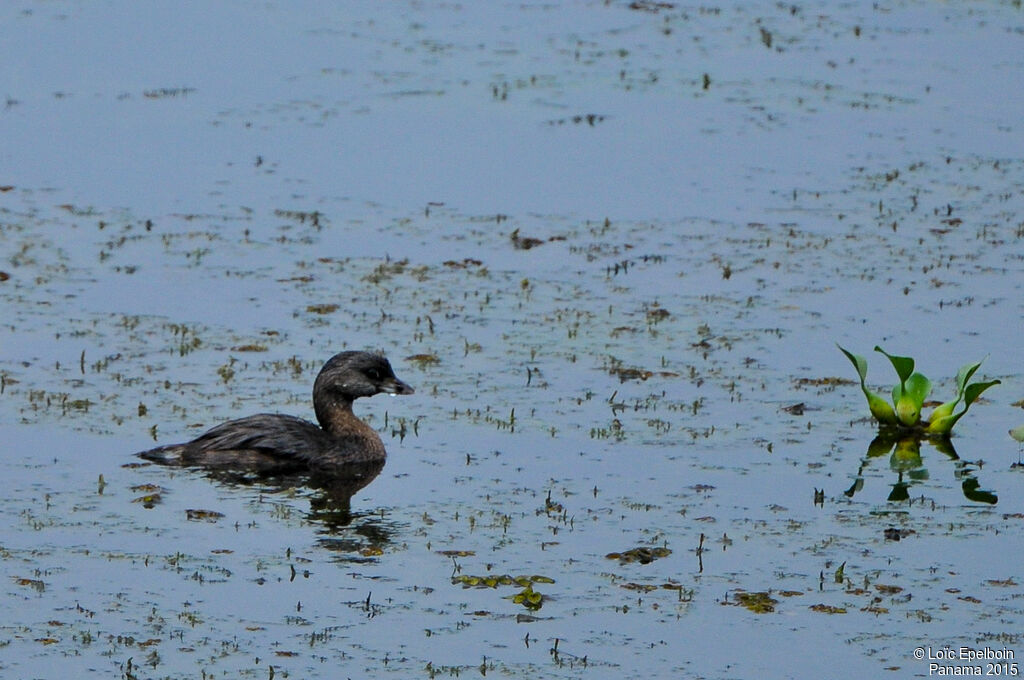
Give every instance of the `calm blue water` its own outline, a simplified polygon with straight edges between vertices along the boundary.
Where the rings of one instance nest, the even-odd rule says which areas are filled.
[[[969,645],[1019,651],[1020,450],[1005,431],[1021,423],[1019,348],[1022,302],[1022,15],[1014,3],[675,7],[655,3],[445,4],[15,2],[0,8],[0,366],[1,567],[0,674],[6,677],[377,677],[489,673],[515,677],[912,677],[929,673],[914,648]],[[383,474],[342,512],[311,489],[226,484],[197,472],[133,466],[135,450],[186,439],[227,418],[268,410],[311,416],[308,393],[321,362],[343,348],[381,347],[417,395],[359,402],[357,411],[382,432],[391,456]],[[869,357],[871,386],[887,391],[894,374],[873,345],[914,356],[945,401],[958,366],[988,356],[978,375],[1002,379],[958,426],[957,461],[926,443],[910,470],[888,454],[865,457],[874,435],[857,385],[825,380],[855,376],[834,342]],[[460,577],[539,576],[540,610],[515,602],[522,586],[464,587]],[[769,592],[776,611],[758,614],[735,605],[738,592]],[[672,551],[647,565],[606,558],[641,545]],[[968,479],[999,495],[994,506],[964,496]],[[221,513],[217,521],[189,520],[189,509]],[[903,482],[911,501],[888,500]],[[541,243],[517,250],[512,235]]]

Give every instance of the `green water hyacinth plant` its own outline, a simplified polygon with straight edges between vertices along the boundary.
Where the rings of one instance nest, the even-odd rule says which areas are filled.
[[[867,360],[863,357],[836,345],[851,362],[859,374],[861,387],[873,416],[882,426],[919,429],[929,435],[948,436],[953,427],[985,390],[1001,382],[997,380],[968,383],[983,361],[963,365],[958,372],[956,380],[956,393],[954,398],[936,407],[927,420],[922,420],[921,410],[931,391],[932,385],[928,378],[915,370],[914,358],[889,354],[878,345],[874,349],[887,357],[895,370],[900,381],[893,387],[891,404],[882,396],[869,390],[866,385]],[[962,403],[962,410],[955,412]]]

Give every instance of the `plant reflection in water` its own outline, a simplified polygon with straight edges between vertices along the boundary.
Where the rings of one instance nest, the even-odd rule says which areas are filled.
[[[953,462],[955,479],[960,482],[964,496],[971,502],[994,504],[999,500],[995,493],[982,489],[975,473],[981,465],[961,459],[949,438],[924,437],[914,434],[906,435],[896,431],[885,430],[879,433],[870,443],[857,471],[855,481],[843,494],[851,498],[864,487],[863,472],[874,459],[891,453],[889,461],[891,470],[896,473],[896,479],[887,500],[896,502],[910,500],[910,487],[930,478],[921,453],[922,442],[926,442]]]

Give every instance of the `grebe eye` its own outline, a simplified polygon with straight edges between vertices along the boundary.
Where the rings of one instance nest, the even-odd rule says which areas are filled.
[[[381,375],[379,370],[375,368],[370,368],[372,369],[367,370],[366,375],[372,380],[377,381],[381,380]]]

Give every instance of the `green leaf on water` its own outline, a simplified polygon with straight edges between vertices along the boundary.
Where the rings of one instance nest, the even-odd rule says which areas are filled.
[[[874,350],[883,354],[890,360],[899,377],[901,389],[905,389],[905,385],[908,379],[914,371],[915,363],[914,359],[910,357],[897,356],[889,354],[879,346],[876,345]]]
[[[867,362],[863,356],[853,354],[837,344],[838,347],[854,366],[858,373],[862,390],[867,399],[872,415],[882,424],[916,427],[922,425],[921,408],[931,391],[932,383],[925,375],[914,371],[915,363],[914,358],[889,354],[877,344],[874,350],[888,357],[900,380],[892,389],[892,406],[879,395],[873,393],[866,388]],[[1001,382],[997,380],[967,384],[984,360],[966,364],[959,369],[956,379],[956,395],[954,399],[939,406],[932,412],[929,422],[925,423],[929,434],[948,435],[956,423],[967,411],[970,405],[988,388]],[[962,400],[964,409],[958,413],[953,412]],[[1020,432],[1020,441],[1024,441],[1024,432]]]
[[[892,406],[883,398],[875,393],[867,392],[867,397],[869,405],[869,409],[874,417],[881,423],[891,425],[896,423],[897,418]]]
[[[1016,441],[1024,443],[1024,425],[1016,427],[1008,431],[1010,435]]]
[[[862,389],[865,389],[865,381],[867,373],[867,360],[862,356],[853,354],[837,344],[837,348],[851,361],[858,373]]]
[[[952,428],[962,415],[963,414],[944,416],[931,421],[926,430],[931,434],[947,435],[951,432]]]
[[[958,397],[962,398],[969,380],[983,363],[984,359],[972,364],[966,364],[958,371],[957,380],[957,387]]]
[[[884,424],[896,424],[896,415],[891,405],[881,396],[868,390],[865,383],[867,372],[867,360],[862,356],[853,354],[837,344],[838,347],[854,366],[858,373],[862,390],[868,402],[870,412],[880,422]]]
[[[984,360],[973,363],[966,364],[959,369],[956,380],[956,393],[954,399],[946,402],[935,408],[929,419],[930,422],[934,422],[944,417],[952,415],[955,408],[963,398],[967,383],[978,369]]]
[[[934,409],[929,418],[929,424],[933,423],[943,418],[950,416],[962,397],[958,395],[955,399],[944,403]]]
[[[923,404],[929,395],[932,387],[931,381],[925,376],[919,372],[915,372],[908,379],[904,392],[905,396],[911,397],[919,404]]]
[[[913,372],[905,381],[899,397],[895,400],[897,417],[903,425],[910,427],[917,425],[920,420],[920,414],[923,403],[930,393],[931,387],[931,381],[921,373]]]
[[[991,380],[993,381],[979,382],[967,386],[964,391],[964,409],[960,412],[956,414],[943,417],[930,423],[927,429],[929,433],[933,434],[948,435],[958,420],[966,413],[969,408],[980,396],[983,392],[994,385],[1001,384],[1001,380]]]
[[[1002,384],[999,379],[990,381],[974,383],[966,387],[964,395],[964,410],[961,414],[966,412],[970,405],[976,401],[984,391],[995,385]]]

